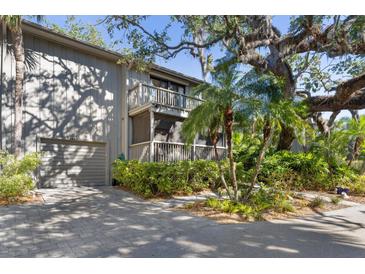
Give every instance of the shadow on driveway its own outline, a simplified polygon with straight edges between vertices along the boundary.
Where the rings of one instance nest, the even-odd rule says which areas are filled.
[[[0,257],[365,257],[365,229],[364,206],[349,208],[304,218],[277,221],[240,224],[218,224],[211,220],[193,216],[186,212],[169,210],[156,203],[142,200],[124,191],[110,187],[90,188],[82,188],[44,190],[45,205],[28,205],[0,207]]]

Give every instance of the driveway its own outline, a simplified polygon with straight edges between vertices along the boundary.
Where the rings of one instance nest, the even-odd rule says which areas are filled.
[[[196,217],[184,212],[170,210],[161,204],[141,200],[130,194],[110,187],[44,190],[45,205],[29,205],[0,207],[0,257],[365,257],[365,206],[358,206],[309,217],[284,221],[259,222],[244,224],[219,224],[205,218]]]

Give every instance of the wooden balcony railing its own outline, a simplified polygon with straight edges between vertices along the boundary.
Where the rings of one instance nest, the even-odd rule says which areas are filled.
[[[187,95],[177,92],[161,88],[159,88],[149,85],[141,83],[129,90],[128,97],[128,105],[130,110],[151,103],[159,104],[165,106],[182,110],[191,110],[200,104],[203,100],[199,98]]]
[[[141,143],[139,143],[130,145],[129,152],[129,159],[132,160],[138,160],[143,162],[150,161],[150,146],[151,142],[149,141]]]
[[[215,160],[214,146],[200,145],[196,144],[189,146],[183,143],[172,142],[152,141],[140,143],[130,145],[129,158],[131,160],[147,161],[164,162],[172,162],[182,160],[196,160],[198,159]],[[217,147],[218,154],[220,159],[224,158],[226,154],[226,147]]]

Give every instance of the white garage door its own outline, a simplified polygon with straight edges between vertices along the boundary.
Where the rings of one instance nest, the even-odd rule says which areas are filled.
[[[40,149],[42,153],[42,164],[40,170],[40,187],[58,187],[81,186],[86,186],[107,185],[107,179],[106,145],[104,142],[90,142],[70,140],[40,138]]]

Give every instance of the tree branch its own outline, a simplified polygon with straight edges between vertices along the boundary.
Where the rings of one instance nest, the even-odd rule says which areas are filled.
[[[339,102],[344,102],[355,92],[365,87],[365,72],[351,79],[341,83],[336,89],[335,99]]]
[[[309,103],[309,108],[311,112],[333,111],[346,110],[356,110],[365,109],[365,89],[363,89],[354,93],[347,101],[342,103],[337,100],[335,96],[314,96],[307,99],[308,105]]]
[[[175,45],[169,45],[161,40],[157,39],[156,34],[150,32],[145,28],[138,22],[134,20],[130,19],[126,16],[121,17],[119,16],[113,16],[114,18],[118,18],[126,22],[140,30],[143,33],[154,42],[167,50],[176,50],[181,51],[181,47],[182,48],[186,49],[188,46],[188,49],[199,48],[207,48],[217,43],[223,39],[224,35],[222,34],[218,36],[215,38],[203,43],[197,43],[193,41],[186,41],[184,40],[179,43]]]

